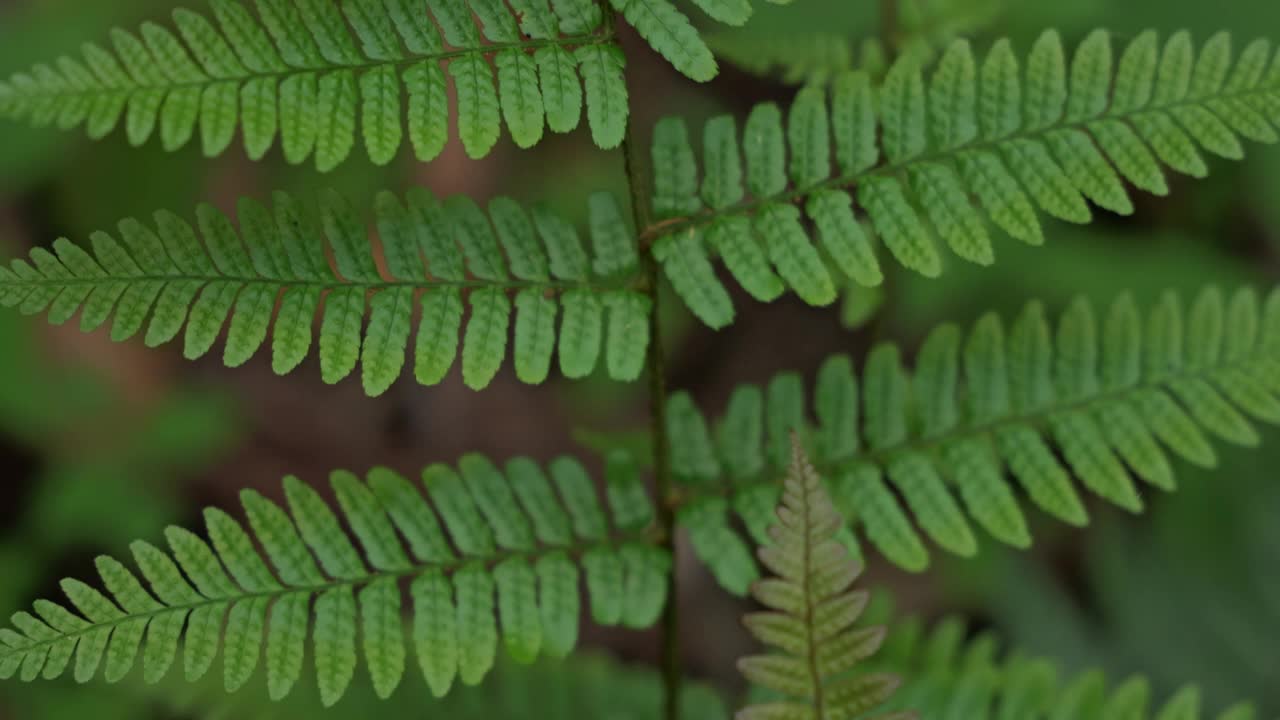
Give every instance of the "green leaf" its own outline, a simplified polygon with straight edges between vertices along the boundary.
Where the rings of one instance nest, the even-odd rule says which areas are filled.
[[[401,120],[401,86],[395,72],[390,66],[382,66],[371,70],[360,76],[360,94],[362,98],[361,122],[366,147],[371,161],[376,165],[385,165],[393,159],[402,141],[403,131]]]
[[[764,239],[768,256],[782,277],[801,299],[810,304],[818,306],[828,305],[835,301],[836,296],[834,284],[817,250],[809,241],[800,222],[801,218],[799,209],[791,205],[771,205],[762,209],[757,217],[756,228]]]
[[[482,55],[475,53],[457,58],[448,64],[449,73],[453,80],[458,99],[458,131],[467,155],[474,159],[483,158],[491,151],[499,136],[500,109],[497,91],[494,82],[493,71]]]
[[[577,72],[577,60],[564,48],[553,46],[538,50],[534,56],[538,70],[543,103],[545,108],[547,126],[555,133],[569,133],[577,128],[582,117],[583,91]]]
[[[676,118],[664,118],[655,126],[653,142],[651,150],[654,180],[653,211],[660,219],[692,214],[701,208],[698,192],[697,165],[684,120]]]
[[[537,144],[542,138],[546,113],[544,107],[543,98],[538,86],[538,66],[529,54],[509,49],[495,55],[503,117],[517,147],[528,148]]]
[[[595,145],[603,149],[612,149],[618,147],[624,139],[629,113],[628,91],[624,75],[625,57],[617,47],[603,45],[585,45],[574,50],[583,80],[588,119]]]
[[[505,293],[496,289],[484,289],[473,292],[470,299],[471,315],[467,326],[462,353],[462,369],[464,382],[473,389],[478,390],[487,387],[497,373],[506,352],[510,318],[511,304]]]
[[[561,369],[565,376],[572,379],[585,377],[591,374],[595,368],[601,349],[603,334],[603,304],[595,294],[583,291],[570,291],[563,296],[564,313],[560,335],[559,353]]]
[[[710,50],[684,14],[667,0],[610,0],[611,5],[624,17],[651,46],[681,73],[698,82],[707,82],[717,75],[718,67]]]

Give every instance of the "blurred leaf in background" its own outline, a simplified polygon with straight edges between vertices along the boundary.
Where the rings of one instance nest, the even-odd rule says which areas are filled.
[[[1280,463],[1280,453],[1263,450],[1263,457],[1225,457],[1217,470],[1180,473],[1180,492],[1161,498],[1143,523],[1109,513],[1085,539],[1078,572],[1064,573],[1042,559],[999,553],[978,590],[1007,635],[1032,652],[1049,651],[1075,669],[1099,664],[1118,674],[1143,670],[1163,692],[1193,679],[1204,688],[1208,707],[1217,707],[1243,697],[1255,699],[1264,718],[1280,712],[1280,660],[1273,641],[1280,636],[1280,581],[1274,569],[1280,550],[1280,492],[1271,473],[1258,470]],[[1263,444],[1280,440],[1273,431]]]
[[[78,567],[99,553],[121,553],[135,537],[153,537],[187,510],[182,482],[202,472],[235,444],[233,414],[225,399],[214,394],[180,390],[144,407],[113,389],[102,375],[81,366],[49,362],[21,319],[0,315],[0,438],[0,518],[0,605],[11,608],[27,605],[32,598],[47,593],[47,585],[67,567]],[[94,717],[100,720],[140,718],[140,703],[102,688],[69,692],[70,681],[28,685],[6,684],[0,694],[0,716],[35,720]]]

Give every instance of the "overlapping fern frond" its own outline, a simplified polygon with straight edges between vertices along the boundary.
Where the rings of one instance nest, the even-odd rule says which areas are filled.
[[[796,438],[792,437],[792,454],[775,523],[769,528],[770,542],[759,550],[760,559],[776,576],[756,583],[751,594],[770,610],[747,615],[744,622],[753,635],[776,652],[741,659],[738,666],[748,681],[782,695],[787,699],[751,705],[737,713],[738,720],[861,718],[869,720],[909,720],[914,714],[870,715],[892,695],[902,680],[887,673],[853,674],[860,664],[878,651],[885,636],[884,627],[854,627],[868,603],[868,593],[850,589],[864,569],[859,561],[850,558],[835,539],[843,523],[817,474]]]
[[[844,35],[826,31],[807,33],[756,33],[744,31],[725,31],[706,36],[708,44],[718,58],[750,74],[765,78],[775,78],[788,85],[824,84],[839,74],[855,68],[855,54],[854,43]],[[883,50],[877,41],[875,46]]]
[[[242,200],[238,209],[239,230],[221,213],[207,204],[196,211],[199,234],[175,213],[157,212],[153,229],[131,218],[119,223],[123,244],[104,232],[92,235],[92,255],[65,238],[0,271],[0,303],[30,314],[48,311],[51,322],[64,323],[81,311],[81,327],[89,332],[112,320],[112,339],[122,342],[146,328],[146,343],[154,347],[171,341],[185,329],[184,354],[193,360],[209,352],[230,315],[224,362],[231,367],[245,364],[265,343],[274,318],[273,367],[280,374],[291,372],[312,351],[314,318],[322,316],[318,346],[323,378],[333,384],[361,366],[365,390],[373,396],[385,392],[403,371],[416,307],[421,315],[415,347],[414,373],[420,384],[439,384],[458,356],[465,301],[471,312],[461,343],[463,381],[475,389],[487,387],[506,358],[514,303],[514,361],[518,378],[534,384],[546,379],[557,345],[562,372],[573,379],[591,374],[604,354],[611,377],[630,381],[640,374],[649,340],[650,298],[636,287],[638,258],[633,232],[612,195],[598,193],[589,200],[592,252],[589,256],[572,224],[542,206],[528,213],[508,197],[491,201],[487,215],[472,200],[458,195],[441,202],[420,187],[407,193],[407,205],[387,192],[376,199],[376,223],[382,253],[371,243],[362,218],[337,193],[326,193],[321,204],[322,234],[294,198],[278,192],[271,210],[252,200]]]
[[[611,5],[651,46],[680,72],[691,79],[700,82],[710,81],[719,73],[718,65],[707,43],[686,14],[676,6],[672,0],[609,0]],[[753,14],[752,0],[691,0],[705,15],[718,22],[735,27],[745,25]],[[794,0],[766,0],[775,5],[788,4]]]
[[[847,34],[832,32],[830,22],[817,27],[793,30],[771,26],[766,29],[753,27],[728,29],[708,34],[706,40],[716,57],[751,74],[794,86],[827,84],[846,70],[862,70],[878,81],[888,69],[890,63],[885,41],[894,47],[896,57],[909,57],[923,63],[930,62],[958,37],[971,36],[994,22],[999,15],[1003,0],[926,0],[902,4],[898,7],[897,36],[890,38],[867,36],[856,42]]]
[[[1090,671],[1066,678],[1053,662],[1016,653],[1003,653],[994,637],[984,634],[966,641],[964,624],[950,619],[926,633],[918,622],[905,622],[894,627],[881,653],[872,662],[877,669],[902,674],[905,680],[901,689],[886,705],[917,710],[924,718],[962,718],[966,720],[1045,720],[1067,718],[1074,720],[1199,720],[1214,717],[1220,720],[1254,720],[1256,713],[1247,703],[1236,704],[1216,715],[1203,710],[1199,691],[1194,686],[1186,686],[1161,703],[1154,701],[1149,681],[1138,675],[1111,686],[1102,671]]]
[[[732,323],[734,307],[710,260],[717,254],[740,285],[755,298],[769,302],[789,289],[811,305],[834,303],[839,286],[828,264],[861,285],[879,285],[883,273],[872,231],[898,263],[930,277],[945,269],[936,235],[961,259],[984,265],[996,259],[988,221],[1016,239],[1035,245],[1044,242],[1038,210],[1062,220],[1084,224],[1092,218],[1090,203],[1124,215],[1134,210],[1124,181],[1150,193],[1167,194],[1166,168],[1199,178],[1209,171],[1201,150],[1233,160],[1243,157],[1241,137],[1268,143],[1278,140],[1274,123],[1280,122],[1280,63],[1265,40],[1252,43],[1233,61],[1229,36],[1216,34],[1197,53],[1187,32],[1172,35],[1160,50],[1155,32],[1145,32],[1129,43],[1116,63],[1108,33],[1096,31],[1080,44],[1068,66],[1059,36],[1051,30],[1034,43],[1023,72],[1009,42],[997,42],[980,63],[966,41],[957,41],[943,55],[927,84],[917,59],[900,59],[876,88],[865,73],[842,74],[828,92],[815,86],[801,90],[786,116],[772,102],[755,107],[740,134],[733,117],[716,117],[704,127],[702,173],[683,121],[671,118],[658,125],[653,145],[656,225],[644,233],[675,288],[699,318],[717,329]],[[816,243],[807,224],[816,226]]]
[[[429,0],[256,0],[256,16],[237,0],[212,0],[213,20],[183,8],[172,13],[176,32],[156,22],[144,23],[139,36],[118,28],[111,33],[111,49],[86,43],[80,58],[63,57],[0,83],[0,115],[68,129],[84,124],[91,138],[105,137],[123,121],[130,143],[140,146],[157,133],[166,151],[186,146],[198,130],[205,155],[224,153],[240,128],[249,157],[262,158],[279,136],[285,159],[297,164],[314,155],[317,168],[326,172],[344,161],[355,146],[358,126],[371,161],[382,165],[393,159],[407,135],[420,161],[435,159],[450,136],[450,101],[446,69],[456,94],[457,131],[469,156],[485,157],[497,142],[503,120],[517,146],[530,147],[542,139],[545,128],[566,133],[579,126],[584,99],[596,144],[617,147],[625,134],[628,106],[622,56],[595,0],[555,0],[555,13],[541,0]]]
[[[650,536],[654,512],[630,456],[614,454],[607,465],[608,512],[591,478],[578,462],[562,457],[545,470],[529,459],[514,459],[502,470],[480,455],[463,457],[457,471],[439,464],[423,471],[426,497],[406,479],[384,468],[370,472],[366,482],[345,471],[331,476],[340,511],[337,515],[315,490],[293,477],[284,481],[288,510],[252,491],[242,496],[251,531],[220,509],[205,510],[211,544],[176,526],[167,530],[169,553],[143,541],[133,544],[133,556],[149,589],[124,564],[104,556],[96,563],[108,595],[74,579],[61,584],[76,612],[47,600],[13,616],[13,628],[0,630],[0,677],[57,678],[74,666],[74,676],[84,683],[101,672],[110,683],[123,679],[141,658],[144,678],[153,683],[170,673],[181,647],[185,678],[196,681],[210,670],[221,645],[226,689],[239,690],[264,664],[271,698],[287,696],[302,672],[305,642],[315,648],[315,671],[322,703],[331,705],[343,696],[363,656],[378,696],[387,697],[400,685],[406,664],[402,581],[409,585],[412,644],[423,676],[435,695],[445,695],[456,681],[475,686],[493,669],[500,642],[516,662],[529,663],[542,653],[562,658],[575,647],[580,619],[580,580],[584,580],[592,618],[599,624],[643,628],[655,623],[664,605],[671,558]]]
[[[672,444],[672,470],[684,489],[680,519],[690,530],[694,548],[726,588],[742,594],[760,574],[744,542],[731,527],[730,510],[739,515],[757,542],[766,542],[793,429],[805,436],[839,509],[891,562],[917,572],[926,568],[930,555],[916,528],[952,554],[973,555],[979,546],[970,519],[1002,543],[1025,548],[1031,541],[1019,494],[1061,521],[1081,526],[1089,520],[1076,482],[1104,500],[1134,512],[1142,511],[1140,483],[1171,491],[1176,486],[1170,454],[1204,467],[1217,462],[1211,437],[1239,446],[1256,446],[1260,437],[1249,418],[1280,424],[1280,290],[1261,303],[1253,289],[1241,289],[1229,298],[1209,287],[1186,310],[1175,293],[1165,293],[1144,318],[1132,297],[1121,296],[1100,319],[1086,300],[1076,300],[1052,326],[1039,303],[1029,303],[1009,329],[994,313],[979,319],[966,339],[955,325],[942,325],[926,339],[911,371],[904,368],[899,347],[883,344],[871,351],[859,380],[848,357],[833,357],[819,371],[813,393],[815,424],[806,416],[804,382],[792,372],[774,377],[765,392],[751,385],[737,389],[713,439],[706,422],[687,394],[676,394],[669,404],[668,431]]]

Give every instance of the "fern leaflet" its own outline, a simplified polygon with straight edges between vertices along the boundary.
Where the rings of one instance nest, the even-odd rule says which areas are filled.
[[[371,162],[384,165],[393,159],[407,135],[420,161],[434,160],[447,142],[450,112],[447,73],[456,91],[458,133],[469,157],[487,156],[499,138],[501,119],[518,147],[528,148],[541,141],[546,127],[563,134],[578,127],[584,102],[578,64],[592,74],[585,86],[593,137],[602,148],[620,144],[627,116],[626,87],[617,64],[604,73],[584,67],[601,53],[619,54],[593,0],[562,0],[553,13],[545,0],[521,0],[511,3],[476,0],[258,0],[256,17],[237,0],[212,0],[214,21],[184,8],[172,13],[176,32],[155,22],[144,23],[140,36],[115,28],[110,51],[92,43],[84,45],[81,59],[66,56],[0,83],[0,115],[65,129],[85,125],[91,138],[105,137],[123,121],[130,144],[141,145],[157,134],[165,150],[177,150],[192,141],[198,128],[203,153],[211,157],[227,150],[239,126],[250,158],[262,158],[279,137],[286,160],[297,164],[314,155],[317,168],[327,172],[343,162],[354,148],[358,125]],[[482,31],[474,24],[473,13],[481,19]]]
[[[1018,240],[1039,245],[1044,239],[1037,210],[1067,222],[1091,221],[1090,203],[1124,215],[1134,210],[1124,182],[1160,196],[1169,192],[1164,167],[1199,178],[1209,171],[1200,149],[1231,160],[1244,157],[1240,137],[1272,144],[1280,117],[1280,66],[1266,41],[1252,42],[1233,64],[1229,36],[1219,33],[1206,42],[1197,57],[1188,34],[1171,35],[1161,52],[1154,31],[1137,36],[1114,63],[1109,35],[1099,30],[1082,42],[1068,66],[1059,36],[1050,30],[1037,41],[1022,71],[1008,41],[997,42],[980,64],[966,41],[956,41],[943,55],[927,84],[917,58],[897,61],[879,88],[862,72],[842,73],[828,91],[815,86],[801,90],[786,115],[772,102],[755,107],[740,134],[732,117],[715,118],[705,126],[701,184],[698,161],[682,119],[663,120],[653,143],[656,223],[642,233],[686,304],[706,324],[719,329],[733,322],[734,306],[710,259],[717,253],[739,284],[753,297],[768,303],[790,288],[806,303],[828,306],[839,297],[829,264],[860,285],[878,286],[884,273],[871,230],[899,264],[927,276],[940,275],[945,265],[935,235],[963,260],[987,266],[996,259],[987,221]],[[816,226],[816,241],[810,237],[806,220]],[[854,214],[857,206],[870,226]]]
[[[406,663],[401,581],[410,582],[412,641],[422,673],[435,696],[445,695],[456,681],[475,686],[492,670],[500,641],[514,660],[529,664],[542,652],[562,658],[577,645],[580,581],[584,575],[592,618],[600,624],[644,628],[655,623],[665,603],[670,557],[649,538],[654,514],[629,455],[610,457],[608,479],[610,511],[606,512],[584,467],[568,457],[551,462],[548,473],[529,459],[514,459],[502,471],[482,456],[464,456],[457,471],[439,464],[422,473],[429,501],[403,477],[383,468],[370,472],[366,482],[347,472],[333,473],[332,486],[342,512],[336,514],[317,492],[293,477],[284,481],[289,512],[251,490],[242,496],[251,532],[222,510],[211,508],[204,514],[212,547],[193,533],[177,528],[168,529],[169,554],[145,542],[134,543],[133,554],[149,591],[125,565],[104,556],[97,567],[110,597],[75,579],[61,585],[79,615],[54,602],[37,601],[34,613],[15,613],[12,628],[0,630],[0,677],[57,678],[73,665],[76,679],[85,683],[101,670],[109,683],[121,680],[136,664],[141,651],[144,678],[154,683],[170,672],[182,644],[184,676],[194,682],[210,670],[221,642],[226,689],[238,690],[255,674],[264,653],[268,687],[273,700],[287,696],[302,672],[303,645],[308,635],[316,649],[315,671],[322,703],[332,705],[346,692],[362,653],[379,697],[388,697],[401,682]],[[268,566],[254,545],[264,548]]]
[[[314,317],[322,315],[318,346],[323,378],[334,384],[361,366],[365,392],[376,396],[386,391],[403,371],[415,307],[422,311],[415,347],[414,375],[421,384],[438,384],[455,364],[466,300],[471,313],[461,345],[463,380],[473,388],[487,387],[506,358],[514,295],[514,355],[516,374],[525,383],[546,380],[557,345],[563,374],[576,378],[592,374],[604,354],[612,378],[632,380],[638,377],[648,340],[651,299],[635,287],[639,269],[634,237],[612,195],[602,194],[590,198],[593,257],[587,254],[573,225],[542,206],[531,215],[510,198],[493,199],[486,214],[472,201],[459,195],[441,202],[421,187],[407,193],[407,205],[388,192],[377,195],[376,218],[381,255],[371,245],[363,221],[344,198],[330,191],[322,196],[322,235],[295,199],[278,192],[272,210],[247,198],[238,205],[239,230],[221,213],[207,204],[196,211],[201,239],[187,222],[168,211],[155,214],[155,230],[131,218],[119,223],[123,244],[105,232],[92,235],[93,256],[65,238],[0,271],[0,303],[30,314],[48,311],[51,323],[64,323],[81,311],[81,328],[89,332],[112,320],[112,339],[126,341],[147,326],[146,343],[153,347],[172,341],[185,328],[184,353],[191,360],[208,353],[230,315],[225,364],[242,366],[265,344],[274,314],[273,366],[278,374],[291,372],[312,352]],[[557,333],[556,319],[562,308],[563,322]]]
[[[771,610],[747,615],[745,625],[759,640],[781,652],[745,658],[738,665],[749,681],[786,696],[787,700],[748,706],[737,714],[738,720],[775,720],[781,718],[867,718],[871,720],[906,720],[914,714],[867,715],[885,702],[900,684],[900,679],[887,673],[850,675],[860,663],[875,654],[885,637],[885,628],[854,628],[870,596],[849,590],[864,568],[835,541],[842,522],[797,438],[792,438],[792,457],[784,484],[782,502],[770,531],[771,543],[758,550],[761,561],[777,576],[758,582],[752,590],[754,597]]]
[[[1054,330],[1039,303],[1029,303],[1008,331],[995,313],[979,319],[966,341],[955,325],[939,326],[922,345],[914,371],[904,369],[898,347],[880,344],[869,355],[860,382],[848,357],[831,357],[819,371],[813,394],[816,425],[806,416],[803,381],[796,373],[781,373],[766,389],[746,385],[735,392],[714,438],[687,393],[671,397],[667,427],[672,444],[672,471],[685,489],[680,516],[698,553],[726,588],[741,595],[760,575],[745,543],[730,526],[730,511],[739,515],[755,540],[764,543],[780,489],[776,479],[787,465],[791,431],[805,436],[839,509],[893,563],[916,572],[926,568],[930,555],[911,519],[936,543],[953,554],[973,555],[979,545],[970,518],[1001,542],[1024,548],[1032,542],[1017,492],[1005,475],[1007,470],[1034,504],[1067,524],[1084,525],[1089,519],[1073,478],[1102,499],[1136,513],[1144,508],[1137,481],[1168,491],[1176,487],[1168,452],[1196,465],[1211,466],[1217,461],[1211,437],[1239,446],[1256,446],[1260,437],[1249,418],[1280,424],[1280,291],[1273,291],[1262,305],[1253,289],[1241,289],[1228,299],[1217,288],[1207,288],[1186,312],[1175,293],[1163,294],[1144,321],[1133,298],[1120,296],[1100,323],[1088,301],[1077,300],[1063,313]],[[855,548],[854,537],[846,531],[843,542]]]

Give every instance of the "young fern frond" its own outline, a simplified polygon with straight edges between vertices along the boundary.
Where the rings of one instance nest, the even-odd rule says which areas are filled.
[[[0,303],[28,314],[48,312],[51,323],[64,323],[81,311],[81,328],[90,332],[112,320],[112,340],[126,341],[147,326],[146,343],[153,348],[173,340],[185,328],[184,353],[191,360],[208,354],[230,315],[224,362],[230,367],[245,364],[265,344],[274,316],[273,367],[278,374],[292,372],[312,350],[314,318],[320,314],[319,359],[325,382],[336,383],[361,366],[366,393],[384,393],[402,373],[416,307],[421,315],[414,352],[414,373],[420,384],[436,385],[448,374],[459,351],[465,301],[471,313],[461,345],[463,379],[472,389],[487,387],[506,358],[514,295],[515,325],[513,354],[518,378],[534,384],[546,380],[557,345],[562,373],[575,379],[592,374],[604,353],[611,378],[630,381],[638,377],[649,340],[650,298],[637,288],[639,262],[633,234],[613,196],[599,193],[589,200],[593,252],[588,256],[573,225],[542,206],[528,213],[508,197],[492,200],[486,213],[467,197],[455,196],[442,202],[421,187],[407,192],[407,205],[388,192],[376,199],[376,225],[382,250],[379,256],[369,238],[364,220],[335,192],[324,193],[321,204],[322,234],[292,197],[277,192],[273,210],[246,198],[238,206],[239,231],[222,213],[205,204],[196,212],[199,237],[188,223],[171,212],[156,213],[154,230],[131,218],[119,224],[123,244],[104,232],[92,235],[93,255],[64,238],[0,271]]]
[[[157,133],[166,151],[188,145],[198,128],[203,152],[210,157],[225,152],[240,127],[249,157],[262,158],[279,135],[285,159],[297,164],[314,155],[318,170],[329,171],[345,160],[355,146],[358,125],[370,159],[378,165],[392,161],[407,134],[420,161],[434,160],[449,138],[450,106],[445,67],[456,92],[458,133],[469,156],[487,156],[499,138],[501,118],[518,146],[526,149],[542,140],[545,126],[564,134],[580,123],[584,94],[595,142],[606,149],[618,146],[624,136],[628,109],[621,54],[595,0],[556,0],[556,13],[539,0],[437,0],[258,0],[256,16],[237,0],[212,0],[214,22],[186,9],[173,11],[176,32],[152,21],[142,25],[140,37],[119,28],[112,31],[112,50],[86,43],[80,60],[66,56],[0,83],[0,115],[69,130],[83,124],[92,138],[108,136],[123,120],[130,143],[140,146]]]
[[[1022,72],[1009,42],[997,42],[980,64],[966,41],[958,41],[945,52],[927,83],[916,58],[900,59],[877,89],[865,73],[843,73],[827,92],[818,86],[802,89],[786,115],[772,102],[755,107],[740,135],[732,116],[717,117],[704,126],[702,176],[684,122],[668,118],[657,127],[653,144],[656,224],[643,233],[678,293],[704,323],[719,329],[733,322],[734,306],[710,259],[716,253],[739,284],[757,300],[772,301],[789,288],[808,304],[829,305],[839,296],[829,264],[860,285],[879,285],[883,274],[871,230],[898,263],[926,276],[938,276],[945,266],[936,235],[960,258],[986,266],[996,259],[987,222],[1031,245],[1044,242],[1037,209],[1065,221],[1085,223],[1093,217],[1088,203],[1125,215],[1134,210],[1124,183],[1161,196],[1169,192],[1164,167],[1199,178],[1209,171],[1200,149],[1233,160],[1244,156],[1240,137],[1270,143],[1278,139],[1273,123],[1280,122],[1280,63],[1265,40],[1250,44],[1233,64],[1229,36],[1219,33],[1206,42],[1197,57],[1188,33],[1173,34],[1160,52],[1154,31],[1138,35],[1115,63],[1108,33],[1098,30],[1081,43],[1068,67],[1059,36],[1051,30],[1037,41]],[[817,229],[814,242],[805,218]],[[869,223],[855,216],[855,203]]]
[[[904,368],[899,347],[881,344],[867,358],[860,382],[848,357],[832,357],[819,371],[813,393],[816,425],[806,417],[803,380],[795,373],[780,374],[766,389],[746,385],[735,392],[713,440],[705,420],[686,393],[676,394],[669,403],[668,431],[672,444],[672,470],[684,491],[679,519],[689,529],[694,549],[726,588],[741,595],[760,572],[729,522],[730,510],[738,514],[758,544],[766,541],[793,430],[803,433],[839,510],[893,563],[916,572],[926,569],[930,555],[915,526],[946,551],[969,557],[979,549],[970,518],[1003,544],[1026,548],[1032,541],[1012,477],[1035,505],[1063,522],[1083,526],[1089,519],[1073,479],[1101,498],[1135,513],[1143,510],[1139,484],[1173,491],[1175,483],[1170,453],[1196,465],[1213,466],[1217,458],[1210,437],[1238,446],[1257,446],[1260,437],[1249,418],[1280,424],[1280,291],[1273,291],[1262,305],[1253,289],[1241,289],[1229,298],[1212,286],[1198,295],[1187,312],[1175,293],[1164,294],[1144,319],[1132,297],[1121,295],[1099,319],[1089,303],[1078,298],[1051,327],[1039,302],[1028,304],[1008,330],[996,314],[982,316],[966,339],[955,325],[939,326],[922,345],[913,372]]]
[[[888,707],[912,708],[927,718],[962,718],[966,720],[1108,720],[1122,718],[1130,720],[1255,720],[1254,708],[1242,702],[1212,716],[1203,710],[1198,688],[1186,685],[1161,704],[1154,702],[1150,685],[1145,678],[1137,675],[1109,688],[1106,676],[1100,671],[1088,671],[1069,678],[1063,677],[1055,662],[1014,653],[1002,653],[996,640],[986,633],[966,642],[964,624],[950,619],[926,633],[918,622],[896,623],[880,654],[871,663],[876,669],[900,674],[906,679],[900,691],[887,703]]]
[[[751,682],[780,694],[787,699],[748,706],[737,714],[738,720],[754,720],[862,718],[881,720],[915,718],[910,714],[868,716],[891,696],[902,681],[889,673],[853,674],[858,665],[877,652],[886,635],[884,627],[862,628],[854,627],[868,602],[867,592],[850,590],[864,568],[858,560],[851,559],[836,538],[843,523],[797,438],[792,438],[792,454],[774,524],[769,527],[770,542],[758,550],[760,559],[775,576],[755,583],[751,594],[770,610],[747,615],[744,624],[757,639],[779,652],[749,657],[738,662],[741,672]]]
[[[132,670],[141,651],[144,679],[155,683],[170,672],[182,644],[184,676],[193,682],[209,672],[221,644],[226,690],[237,691],[254,675],[264,653],[269,694],[274,700],[287,696],[301,674],[305,639],[314,644],[317,681],[322,702],[329,706],[341,698],[355,674],[360,646],[378,696],[388,697],[402,681],[406,660],[401,581],[408,583],[413,645],[423,674],[434,695],[445,695],[457,679],[468,686],[481,682],[493,667],[500,641],[514,660],[527,664],[543,653],[562,658],[577,645],[581,578],[585,582],[592,617],[598,624],[645,628],[655,623],[664,605],[671,557],[651,538],[654,512],[631,456],[616,454],[608,459],[608,512],[602,506],[593,480],[576,460],[561,458],[544,470],[528,459],[512,459],[503,472],[483,456],[464,456],[457,471],[439,464],[423,471],[426,497],[406,479],[384,468],[370,472],[366,483],[347,471],[334,473],[331,483],[341,510],[337,515],[314,489],[291,477],[284,481],[288,512],[251,490],[242,496],[251,532],[222,510],[209,508],[204,514],[212,547],[192,532],[173,527],[166,532],[170,553],[140,541],[131,548],[148,590],[134,573],[112,558],[100,557],[97,566],[110,597],[82,582],[68,579],[61,584],[77,614],[47,600],[13,616],[13,628],[0,630],[0,678],[57,678],[73,665],[77,681],[88,682],[102,669],[107,682],[118,682]],[[255,547],[261,545],[272,570]]]

